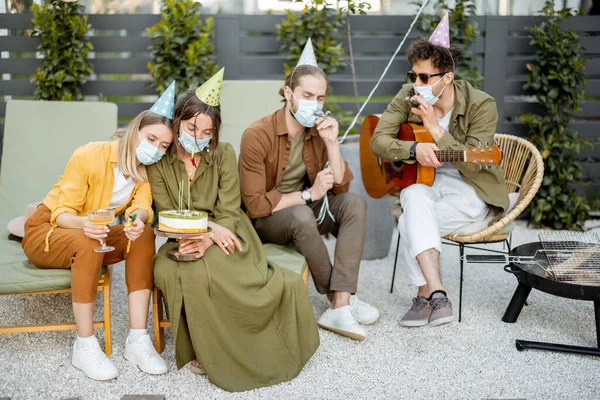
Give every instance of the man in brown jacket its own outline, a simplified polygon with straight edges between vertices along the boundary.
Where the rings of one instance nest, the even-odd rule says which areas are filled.
[[[361,326],[375,322],[380,316],[377,309],[359,300],[355,295],[364,240],[366,217],[366,203],[361,197],[347,192],[353,176],[347,164],[342,158],[338,141],[338,122],[324,114],[322,108],[327,89],[326,77],[318,67],[309,40],[297,66],[292,70],[280,92],[286,101],[283,108],[255,122],[244,132],[241,143],[239,165],[243,202],[262,241],[283,245],[294,243],[297,249],[307,260],[317,291],[328,296],[332,306],[318,319],[319,326],[357,340],[364,340],[367,331]],[[333,266],[321,234],[333,233],[337,239]],[[324,202],[328,202],[334,221],[328,214],[320,223],[316,221]]]
[[[482,221],[489,215],[500,216],[508,206],[508,198],[502,171],[481,169],[466,163],[440,163],[434,152],[438,150],[463,150],[488,142],[493,143],[497,120],[497,112],[494,99],[485,93],[475,89],[466,81],[454,81],[454,60],[461,55],[459,49],[449,46],[447,16],[429,40],[421,38],[412,44],[407,54],[413,69],[407,74],[413,83],[404,86],[383,114],[378,124],[371,142],[371,148],[378,157],[390,161],[418,162],[422,165],[437,168],[435,180],[431,187],[417,183],[402,190],[400,197],[403,213],[399,220],[400,245],[403,251],[410,281],[419,288],[409,310],[400,321],[401,326],[441,325],[453,321],[452,306],[441,280],[439,255],[441,250],[441,237],[462,229],[473,222]],[[421,143],[401,141],[396,138],[400,125],[408,122],[421,123],[432,136],[435,143]],[[411,107],[410,101],[418,101],[418,107]],[[413,88],[417,94],[411,98],[409,94]]]

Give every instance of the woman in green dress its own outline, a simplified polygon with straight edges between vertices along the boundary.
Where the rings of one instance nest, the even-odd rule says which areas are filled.
[[[183,208],[207,212],[213,234],[211,238],[165,243],[153,259],[155,282],[165,295],[171,321],[178,369],[191,362],[194,369],[202,368],[212,382],[228,391],[243,391],[288,381],[297,376],[319,346],[319,334],[311,305],[302,278],[297,274],[268,264],[261,242],[245,213],[241,210],[240,189],[235,152],[229,143],[219,143],[220,114],[219,99],[221,75],[215,97],[211,82],[218,74],[195,92],[189,90],[177,100],[174,119],[174,130],[179,139],[162,160],[147,170],[157,212],[178,208],[180,181],[185,180],[186,194],[183,198]],[[178,247],[181,254],[195,254],[197,261],[177,262],[168,258],[167,251]],[[191,183],[191,204],[187,204],[187,180]]]

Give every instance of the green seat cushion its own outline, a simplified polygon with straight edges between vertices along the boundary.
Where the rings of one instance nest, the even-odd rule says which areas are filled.
[[[39,269],[29,262],[23,252],[19,243],[6,239],[8,235],[6,225],[12,218],[23,215],[27,204],[42,200],[60,178],[71,155],[76,148],[91,141],[105,141],[110,140],[117,127],[117,108],[115,104],[95,102],[75,102],[12,100],[6,105],[6,112],[0,176],[0,294],[58,290],[70,287],[70,269]]]
[[[293,245],[287,246],[272,244],[264,244],[263,246],[266,253],[267,259],[270,263],[274,264],[281,268],[293,271],[300,275],[302,275],[307,267],[306,259],[299,253],[297,251]]]
[[[58,290],[70,288],[71,284],[71,269],[42,269],[38,268],[29,261],[22,250],[20,243],[4,239],[0,239],[0,253],[2,256],[0,259],[0,295]],[[102,267],[101,274],[105,273],[106,268]]]
[[[0,239],[0,252],[2,256],[0,259],[0,294],[10,294],[30,292],[56,290],[70,288],[71,282],[70,269],[40,269],[34,266],[26,257],[21,247],[20,243],[4,239]]]

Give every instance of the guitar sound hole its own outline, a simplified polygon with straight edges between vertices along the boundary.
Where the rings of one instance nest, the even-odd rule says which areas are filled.
[[[397,172],[402,172],[404,169],[404,163],[400,161],[396,161],[398,162],[393,162],[391,163],[392,167],[393,170]]]

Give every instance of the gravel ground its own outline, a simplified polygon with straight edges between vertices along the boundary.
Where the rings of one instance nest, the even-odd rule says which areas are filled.
[[[516,280],[499,265],[471,264],[465,270],[463,322],[434,328],[429,327],[408,329],[399,327],[397,321],[409,305],[416,288],[409,285],[400,265],[394,294],[389,293],[394,248],[386,258],[362,262],[358,293],[362,299],[378,307],[382,314],[380,321],[368,328],[368,337],[362,344],[321,330],[321,346],[299,377],[290,382],[244,393],[227,393],[186,368],[176,372],[170,329],[166,333],[167,346],[163,354],[171,370],[167,375],[157,377],[144,374],[123,359],[124,342],[128,333],[126,292],[122,265],[116,266],[112,297],[113,333],[113,360],[121,372],[119,379],[108,382],[94,382],[70,365],[70,359],[74,332],[58,332],[0,335],[0,395],[18,399],[119,399],[126,394],[161,394],[170,399],[212,398],[301,399],[350,398],[515,399],[565,399],[600,398],[600,388],[594,372],[600,360],[594,357],[553,353],[534,350],[519,352],[515,349],[515,338],[590,346],[597,345],[592,303],[559,298],[533,291],[517,323],[508,325],[500,320],[516,286]],[[2,324],[65,321],[72,316],[69,295],[0,297],[0,320]],[[458,302],[458,248],[444,246],[442,257],[442,273],[457,314]],[[515,231],[513,245],[535,241],[538,233],[520,224]],[[317,316],[327,308],[325,299],[317,294],[311,282],[308,289]],[[99,340],[103,340],[103,331],[98,331]],[[335,243],[331,240],[327,243],[331,250]]]

